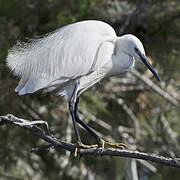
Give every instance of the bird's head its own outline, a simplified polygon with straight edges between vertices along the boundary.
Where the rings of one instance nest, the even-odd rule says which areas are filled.
[[[136,60],[140,60],[139,61],[144,63],[147,67],[160,82],[160,78],[156,71],[155,71],[150,63],[147,58],[145,54],[145,51],[143,45],[139,39],[136,36],[129,34],[122,36],[118,38],[116,42],[117,44],[117,51],[120,51],[132,57]]]

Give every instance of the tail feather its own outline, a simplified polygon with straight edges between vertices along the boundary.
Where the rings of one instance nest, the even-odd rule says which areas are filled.
[[[25,84],[24,87],[20,89],[20,87],[18,88],[17,86],[18,91],[18,95],[30,94],[35,92],[46,87],[48,85],[49,81],[45,79],[41,79],[37,78],[39,79],[31,78],[33,79],[29,79]]]
[[[15,92],[18,93],[24,86],[28,80],[27,78],[23,77],[22,77],[19,82],[17,87],[15,88]]]

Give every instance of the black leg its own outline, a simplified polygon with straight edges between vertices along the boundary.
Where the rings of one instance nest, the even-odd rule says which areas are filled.
[[[82,144],[79,133],[77,126],[77,122],[87,130],[90,134],[96,138],[101,145],[103,150],[105,145],[106,144],[113,147],[119,148],[127,148],[127,145],[126,145],[122,143],[113,143],[107,142],[100,138],[92,128],[91,128],[81,120],[80,119],[78,115],[78,108],[79,98],[77,98],[78,91],[79,81],[77,81],[75,88],[69,102],[69,109],[72,117],[73,123],[74,128],[77,140],[78,145],[79,146],[75,148],[75,157],[77,156],[78,148],[83,148],[87,149],[92,148],[96,148],[98,146],[97,144],[93,145],[86,145]]]
[[[75,103],[74,112],[74,113],[76,121],[83,127],[93,136],[94,136],[99,142],[101,138],[97,135],[95,131],[85,123],[79,118],[78,111],[79,99],[78,97]]]
[[[77,126],[77,124],[75,114],[74,112],[76,99],[78,91],[78,85],[79,83],[78,80],[75,86],[75,88],[69,102],[69,109],[72,119],[75,132],[76,137],[79,144],[82,144],[81,140]]]

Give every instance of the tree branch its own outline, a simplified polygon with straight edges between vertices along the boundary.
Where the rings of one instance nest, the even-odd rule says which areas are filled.
[[[134,75],[139,79],[149,86],[150,87],[161,96],[173,105],[177,107],[180,105],[178,100],[174,98],[174,97],[163,90],[158,86],[155,84],[148,78],[144,75],[139,73],[136,69],[134,69],[131,71],[129,72]]]
[[[60,141],[54,137],[54,136],[43,130],[36,125],[36,121],[30,121],[16,117],[10,114],[5,116],[0,116],[0,126],[2,125],[9,124],[13,124],[28,130],[40,138],[49,143],[48,145],[45,145],[38,147],[32,149],[31,152],[34,152],[50,148],[57,148],[59,147],[73,153],[75,151],[76,145],[64,141]],[[136,151],[121,149],[117,149],[109,148],[102,150],[102,148],[94,148],[90,149],[79,149],[78,152],[79,155],[84,155],[105,156],[115,156],[132,158],[146,160],[156,163],[159,163],[163,165],[169,166],[176,167],[180,168],[180,158],[169,158],[161,156],[154,154],[147,153]],[[37,121],[37,124],[43,124],[47,125],[47,123],[43,121]],[[46,128],[49,126],[45,126]]]

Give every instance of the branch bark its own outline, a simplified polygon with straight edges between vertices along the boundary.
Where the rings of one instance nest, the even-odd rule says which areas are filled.
[[[60,141],[51,134],[49,134],[47,130],[45,131],[40,128],[36,125],[36,121],[30,121],[16,117],[13,115],[9,114],[5,116],[0,116],[0,126],[8,124],[13,124],[20,127],[28,130],[33,134],[37,136],[50,144],[46,145],[40,147],[32,148],[31,152],[34,152],[42,150],[49,148],[57,148],[59,147],[72,153],[75,151],[76,145],[68,142],[62,141]],[[154,154],[147,153],[136,151],[121,149],[117,149],[109,148],[102,150],[102,148],[98,147],[99,148],[85,149],[79,149],[77,153],[81,156],[87,155],[100,156],[114,156],[132,158],[145,160],[150,161],[155,163],[159,163],[163,165],[175,167],[180,168],[180,158],[169,158]],[[46,122],[42,121],[37,121],[37,124],[44,124],[46,128],[48,127]]]

